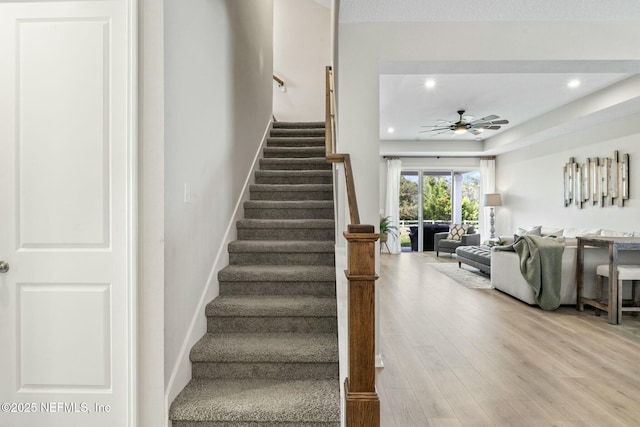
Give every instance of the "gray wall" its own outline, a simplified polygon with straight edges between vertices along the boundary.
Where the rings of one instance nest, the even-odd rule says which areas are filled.
[[[273,1],[229,0],[165,0],[164,14],[165,90],[165,177],[164,202],[165,222],[165,377],[167,399],[169,403],[190,377],[189,351],[191,346],[206,330],[203,305],[218,295],[217,270],[227,264],[226,241],[234,237],[234,222],[235,208],[243,195],[243,189],[272,114],[273,32]]]

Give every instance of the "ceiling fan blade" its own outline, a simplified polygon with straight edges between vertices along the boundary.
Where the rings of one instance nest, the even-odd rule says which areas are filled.
[[[490,115],[488,116],[487,116],[476,121],[479,121],[477,122],[491,121],[499,118],[499,116],[495,115]]]
[[[422,132],[425,132],[432,131],[449,130],[450,128],[449,126],[443,127],[436,127],[430,126],[431,129],[429,129]]]
[[[447,133],[451,132],[451,130],[449,129],[445,129],[447,130],[443,130],[432,135],[433,136],[434,136]]]
[[[493,130],[497,130],[501,128],[501,126],[495,125],[490,125],[492,126],[482,127],[485,129]]]
[[[510,121],[502,119],[504,120],[498,120],[487,122],[475,122],[471,124],[472,129],[473,128],[487,128],[487,126],[506,124],[510,123],[508,122]]]

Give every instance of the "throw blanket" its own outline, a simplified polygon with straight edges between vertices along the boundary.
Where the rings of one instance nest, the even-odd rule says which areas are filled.
[[[520,269],[524,278],[533,289],[537,303],[543,310],[556,310],[560,304],[561,271],[562,263],[562,255],[564,248],[564,244],[557,241],[555,239],[532,235],[525,235],[517,238],[512,245],[493,248],[497,250],[512,250],[519,254],[520,262]]]

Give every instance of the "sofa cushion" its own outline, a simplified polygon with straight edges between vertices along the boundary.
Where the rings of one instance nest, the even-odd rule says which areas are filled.
[[[634,236],[634,232],[622,232],[610,230],[608,230],[602,229],[600,235],[604,237],[632,237]]]
[[[541,229],[541,232],[542,236],[553,236],[558,237],[563,236],[563,228],[544,227],[544,225]]]
[[[601,233],[601,229],[590,229],[570,228],[565,228],[563,231],[563,236],[569,238],[581,237],[588,236],[599,236]]]
[[[473,261],[487,265],[491,265],[491,249],[487,246],[461,246],[456,249],[456,255],[465,258],[469,259]]]
[[[541,233],[542,226],[535,226],[530,229],[518,228],[514,236],[514,240],[515,239],[519,236],[531,235],[542,236],[542,231]]]
[[[447,237],[447,240],[460,240],[462,239],[462,235],[466,234],[467,231],[469,227],[467,224],[454,224],[451,228],[449,233]]]
[[[443,239],[438,242],[438,249],[441,250],[446,248],[453,249],[457,248],[462,243],[461,239]]]

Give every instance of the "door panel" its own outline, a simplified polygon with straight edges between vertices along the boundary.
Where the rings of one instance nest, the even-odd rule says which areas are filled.
[[[102,426],[130,426],[132,362],[131,255],[131,156],[129,92],[129,0],[69,2],[0,2],[0,196],[0,260],[9,262],[10,270],[0,274],[0,425],[9,427]]]

